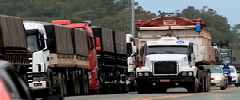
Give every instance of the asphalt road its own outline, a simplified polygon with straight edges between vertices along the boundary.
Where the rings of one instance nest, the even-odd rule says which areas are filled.
[[[193,100],[191,99],[198,100],[235,100],[239,99],[240,91],[240,87],[238,87],[230,86],[228,89],[224,90],[220,90],[220,88],[214,87],[212,87],[210,92],[200,93],[195,94],[191,93],[187,93],[187,91],[183,88],[168,89],[168,93],[160,94],[137,94],[136,92],[132,92],[125,94],[117,94],[99,95],[93,95],[81,96],[65,97],[64,100],[158,100],[162,99],[167,100],[174,100],[172,99],[181,100]]]

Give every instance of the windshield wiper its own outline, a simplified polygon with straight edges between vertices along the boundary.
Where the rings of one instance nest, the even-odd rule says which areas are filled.
[[[174,53],[176,52],[170,51],[166,51],[165,52],[170,53]]]

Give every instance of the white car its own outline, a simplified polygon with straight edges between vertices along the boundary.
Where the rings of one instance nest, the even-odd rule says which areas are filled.
[[[220,87],[221,90],[225,90],[228,86],[228,83],[226,75],[225,77],[222,69],[223,68],[219,65],[204,65],[209,68],[211,73],[211,85],[216,87]]]
[[[236,87],[240,86],[240,75],[238,71],[236,69],[234,65],[229,65],[231,73],[232,79],[232,83],[235,84]],[[223,66],[222,65],[222,67],[223,67]]]
[[[236,88],[238,86],[240,86],[240,76],[239,71],[238,73],[235,67],[236,66],[230,65],[229,65],[231,72],[232,79],[232,83],[235,84]]]

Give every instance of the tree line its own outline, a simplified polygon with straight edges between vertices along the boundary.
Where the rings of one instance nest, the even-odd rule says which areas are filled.
[[[22,1],[16,0],[0,0],[0,14],[6,15],[17,16],[21,17],[26,20],[33,20],[49,22],[53,20],[64,19],[70,20],[73,22],[80,22],[86,20],[91,20],[93,25],[100,26],[121,31],[123,31],[125,27],[125,18],[127,9],[125,4],[131,0],[20,0]],[[209,8],[205,5],[203,8],[199,9],[194,8],[194,6],[189,6],[184,9],[180,10],[176,10],[176,11],[172,13],[172,16],[176,16],[183,17],[191,19],[200,18],[204,20],[207,25],[212,31],[212,42],[226,41],[230,41],[230,48],[237,49],[239,44],[240,24],[234,25],[232,28],[228,23],[227,18],[222,16],[218,14],[216,10]],[[135,14],[136,20],[147,20],[156,17],[166,16],[166,12],[159,10],[159,13],[153,13],[149,11],[144,10],[136,1],[135,3]]]

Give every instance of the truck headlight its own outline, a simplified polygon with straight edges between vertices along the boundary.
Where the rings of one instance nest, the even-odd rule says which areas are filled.
[[[190,72],[189,71],[188,76],[192,76],[193,74],[194,73]]]
[[[138,76],[143,76],[143,73],[138,73]]]
[[[144,75],[145,76],[149,76],[149,73],[145,72]]]
[[[182,71],[180,75],[183,76],[193,76],[193,72],[191,71],[183,71],[183,73]]]
[[[182,72],[182,76],[186,76],[188,74],[186,72]]]

